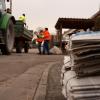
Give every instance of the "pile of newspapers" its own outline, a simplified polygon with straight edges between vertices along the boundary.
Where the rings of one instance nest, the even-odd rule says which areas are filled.
[[[82,34],[82,32],[80,33],[78,35],[78,33],[71,37],[70,45],[70,49],[69,52],[70,50],[71,65],[72,69],[76,72],[76,75],[80,77],[83,76],[87,76],[100,74],[100,32],[88,32],[86,33],[85,31],[85,34]]]

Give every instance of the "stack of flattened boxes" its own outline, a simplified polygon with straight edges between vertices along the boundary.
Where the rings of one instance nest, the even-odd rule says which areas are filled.
[[[81,34],[76,34],[76,35],[72,37],[71,41],[70,54],[71,58],[72,66],[71,65],[72,69],[76,72],[76,74],[78,77],[87,76],[100,74],[100,31],[96,32],[86,32],[85,34],[79,33]]]

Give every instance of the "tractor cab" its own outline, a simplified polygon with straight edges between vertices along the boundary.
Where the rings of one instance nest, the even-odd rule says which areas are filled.
[[[11,1],[7,0],[0,0],[0,15],[5,13],[8,12],[6,13],[11,13]]]
[[[1,14],[5,13],[6,9],[6,7],[5,0],[0,0],[0,14]]]

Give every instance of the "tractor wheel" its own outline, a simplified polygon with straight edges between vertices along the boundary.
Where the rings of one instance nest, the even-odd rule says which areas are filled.
[[[25,43],[24,46],[24,52],[27,53],[28,53],[29,48],[29,44],[27,43]]]
[[[12,21],[13,20],[9,20],[9,22],[6,30],[4,34],[4,39],[5,43],[1,49],[1,51],[3,55],[7,55],[11,54],[13,48],[14,42],[14,35],[15,37],[14,32],[14,25]]]
[[[16,53],[22,53],[23,43],[23,42],[19,40],[20,41],[16,41]]]
[[[27,53],[28,53],[28,48],[24,48],[24,52]]]

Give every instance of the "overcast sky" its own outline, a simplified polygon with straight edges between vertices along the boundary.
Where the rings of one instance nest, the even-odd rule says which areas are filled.
[[[12,0],[13,2],[13,14],[17,20],[19,16],[23,13],[25,13],[27,18],[26,21],[29,27],[29,29],[33,29],[34,30],[38,27],[48,27],[49,29],[49,31],[54,32],[55,28],[54,27],[59,17],[63,17],[66,18],[64,17],[75,18],[88,18],[90,17],[99,10],[100,4],[100,0]]]

